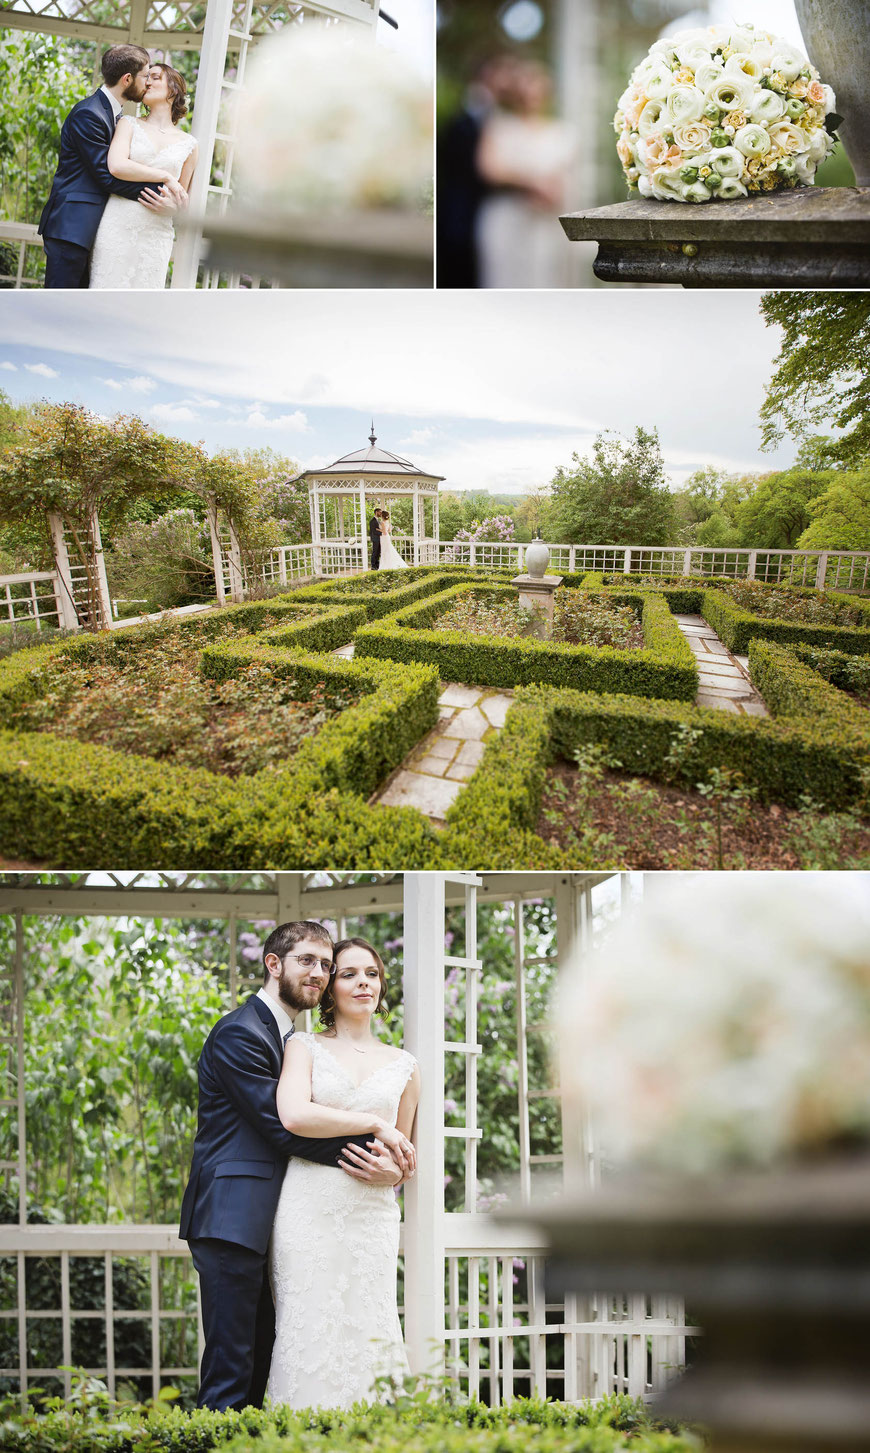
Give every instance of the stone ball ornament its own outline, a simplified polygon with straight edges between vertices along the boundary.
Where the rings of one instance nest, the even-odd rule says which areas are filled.
[[[629,85],[620,98],[614,120],[619,158],[628,184],[644,198],[689,203],[739,199],[812,183],[818,166],[834,150],[836,125],[843,119],[835,114],[835,95],[800,49],[768,32],[743,24],[686,30],[656,41],[632,74]]]
[[[273,215],[389,209],[419,212],[431,187],[433,135],[430,90],[415,69],[400,55],[349,26],[288,25],[259,45],[248,67],[245,90],[240,94],[234,180],[238,202],[260,213]]]
[[[611,931],[603,946],[577,962],[562,987],[554,1028],[561,1040],[562,1095],[576,1113],[587,1117],[606,1164],[702,1177],[739,1168],[782,1166],[853,1147],[863,1155],[870,1146],[870,873],[717,873],[713,872],[653,882],[643,901]]]

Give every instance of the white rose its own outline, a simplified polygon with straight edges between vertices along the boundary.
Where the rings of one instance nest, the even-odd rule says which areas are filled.
[[[762,126],[752,123],[740,128],[734,139],[735,147],[747,157],[754,158],[763,156],[771,149],[771,139],[767,130]]]
[[[773,53],[773,45],[768,41],[764,41],[756,40],[749,53],[762,69],[771,65]]]
[[[807,155],[799,155],[794,158],[795,172],[798,182],[804,185],[812,184],[815,176],[817,163]]]
[[[767,125],[778,120],[784,114],[785,106],[784,98],[775,91],[761,89],[753,100],[749,115],[754,122]]]
[[[635,98],[636,92],[634,87],[629,85],[619,98],[617,104],[617,112],[624,112]]]
[[[684,184],[682,194],[683,200],[692,203],[701,203],[709,201],[711,197],[711,193],[700,179],[694,183]]]
[[[673,79],[671,69],[663,63],[659,62],[645,74],[643,85],[647,95],[651,98],[665,100],[671,88]]]
[[[824,110],[824,114],[827,115],[836,110],[836,97],[832,88],[828,84],[823,84],[824,98],[823,104]]]
[[[667,98],[667,105],[668,113],[674,124],[686,124],[700,119],[703,114],[705,100],[703,92],[698,87],[687,85],[676,85],[670,92]]]
[[[722,200],[730,200],[748,196],[748,192],[746,186],[734,176],[725,176],[717,193],[717,197]]]
[[[779,72],[790,82],[795,80],[807,63],[807,58],[798,48],[778,39],[775,43],[771,60],[771,65],[774,72]]]
[[[640,196],[644,198],[651,198],[653,195],[653,186],[650,179],[647,175],[643,174],[639,177],[637,185]]]
[[[659,168],[652,179],[653,195],[660,200],[683,200],[683,183],[680,177],[680,163],[672,166]]]
[[[740,27],[730,28],[727,43],[734,52],[749,52],[755,42],[755,32],[753,26],[744,26]]]
[[[736,147],[730,146],[712,151],[710,155],[710,164],[724,177],[738,177],[742,175],[745,165],[745,157]]]
[[[728,25],[719,24],[715,25],[710,28],[710,33],[712,41],[711,49],[723,47],[729,44],[730,28]]]
[[[641,136],[645,137],[655,132],[662,130],[666,118],[666,109],[662,100],[649,100],[641,111],[637,128]]]
[[[711,132],[710,126],[704,121],[695,121],[674,127],[674,142],[684,153],[692,154],[709,149]]]
[[[695,72],[695,85],[706,93],[723,75],[723,64],[721,56],[717,56],[697,68]]]
[[[654,42],[650,48],[650,54],[665,58],[668,62],[672,62],[676,57],[676,53],[674,48],[675,42],[675,37],[665,37]]]
[[[693,41],[687,44],[677,46],[677,57],[681,65],[696,71],[700,66],[711,61],[711,53],[707,42]]]
[[[733,53],[728,59],[724,68],[726,76],[740,73],[748,76],[754,80],[759,79],[763,73],[763,67],[747,52]]]
[[[748,110],[755,95],[755,88],[751,79],[740,73],[725,74],[706,90],[706,98],[726,112],[737,110]]]
[[[805,150],[805,134],[796,126],[790,122],[782,120],[769,127],[769,135],[771,142],[787,154],[796,155]]]
[[[714,49],[712,29],[708,28],[694,28],[680,31],[671,37],[672,44],[676,47],[678,54],[681,47],[704,45],[709,53]]]
[[[809,159],[816,164],[824,160],[828,152],[828,136],[822,127],[812,134],[806,153]]]

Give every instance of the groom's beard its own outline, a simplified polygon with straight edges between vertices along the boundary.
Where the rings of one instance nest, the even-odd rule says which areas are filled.
[[[278,983],[278,996],[284,1005],[297,1012],[303,1012],[318,1006],[325,986],[319,987],[312,984],[305,984],[304,981],[295,982],[289,971],[285,970]]]

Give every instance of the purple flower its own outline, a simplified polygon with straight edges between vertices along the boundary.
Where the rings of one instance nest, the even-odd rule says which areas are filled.
[[[446,1116],[455,1115],[457,1112],[457,1102],[454,1100],[449,1098],[444,1100],[444,1112]]]

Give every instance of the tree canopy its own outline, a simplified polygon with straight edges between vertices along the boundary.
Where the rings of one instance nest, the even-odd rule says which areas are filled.
[[[760,307],[767,324],[780,326],[784,334],[761,412],[763,448],[771,448],[789,434],[796,439],[805,439],[812,425],[829,424],[841,431],[828,447],[828,462],[835,460],[843,467],[855,468],[870,462],[870,295],[866,292],[791,292],[783,290],[765,294]]]
[[[572,468],[558,468],[552,484],[552,499],[546,511],[548,532],[553,540],[588,544],[621,542],[640,545],[668,544],[674,525],[674,505],[665,474],[657,430],[648,431],[638,425],[629,441],[607,431],[596,436],[591,459],[572,454]]]

